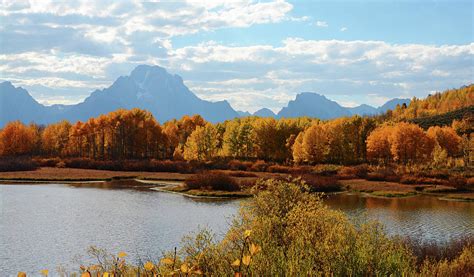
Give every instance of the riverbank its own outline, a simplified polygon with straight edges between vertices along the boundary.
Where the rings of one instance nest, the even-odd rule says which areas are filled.
[[[415,185],[409,184],[404,184],[395,182],[379,181],[371,181],[363,179],[351,179],[349,180],[342,180],[340,181],[345,187],[347,191],[364,193],[368,196],[393,198],[394,197],[409,197],[421,194],[434,196],[445,200],[472,201],[474,202],[474,192],[460,192],[451,187],[442,185],[420,184]]]
[[[42,167],[36,170],[11,172],[0,172],[0,183],[35,184],[63,182],[78,187],[126,188],[143,189],[148,189],[159,186],[159,190],[187,195],[191,197],[214,198],[239,198],[252,196],[248,186],[242,185],[240,191],[226,191],[198,189],[188,189],[183,182],[195,174],[164,172],[152,172],[118,171],[87,169],[69,168]],[[459,192],[455,188],[443,185],[421,184],[404,184],[396,182],[380,181],[374,181],[358,179],[337,180],[345,192],[359,192],[374,197],[408,197],[420,194],[426,194],[454,201],[474,201],[474,192]],[[257,179],[286,178],[290,174],[262,172],[246,172],[226,170],[217,171],[230,176],[240,184],[253,184]]]

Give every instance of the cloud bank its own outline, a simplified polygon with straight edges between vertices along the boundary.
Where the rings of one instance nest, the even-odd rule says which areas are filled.
[[[126,75],[138,64],[158,64],[182,76],[189,87],[201,97],[210,100],[227,99],[235,109],[254,111],[261,107],[269,107],[276,111],[301,91],[316,91],[349,106],[362,102],[377,105],[392,97],[424,96],[431,91],[472,83],[474,74],[474,44],[457,45],[392,44],[382,41],[342,40],[310,40],[292,36],[273,44],[258,43],[247,45],[239,45],[210,40],[203,40],[178,47],[173,45],[174,39],[202,33],[212,33],[218,30],[249,29],[253,26],[289,22],[309,21],[310,17],[297,17],[292,14],[293,5],[284,1],[259,2],[249,1],[235,1],[160,3],[133,1],[81,1],[75,2],[37,1],[33,2],[3,1],[0,10],[0,78],[29,89],[36,98],[44,103],[78,103],[94,89],[109,86],[119,75]],[[316,25],[327,30],[330,23],[317,20]],[[348,26],[335,31],[349,31]]]

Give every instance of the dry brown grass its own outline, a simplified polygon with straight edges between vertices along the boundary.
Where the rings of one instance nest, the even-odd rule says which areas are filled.
[[[165,172],[143,172],[121,171],[98,170],[90,169],[66,168],[44,167],[32,171],[10,172],[0,172],[0,179],[31,180],[31,181],[52,180],[100,180],[109,179],[114,177],[133,176],[145,179],[170,180],[183,180],[192,174],[173,173]]]
[[[446,195],[445,198],[456,200],[471,201],[469,202],[474,201],[474,192],[470,192],[466,193],[455,193]]]
[[[353,179],[351,180],[340,180],[340,182],[350,190],[366,192],[383,191],[411,192],[415,192],[415,187],[413,186],[398,183],[394,182],[378,181],[370,181],[362,179]]]

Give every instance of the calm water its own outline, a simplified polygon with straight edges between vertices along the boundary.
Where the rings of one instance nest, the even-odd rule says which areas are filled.
[[[90,188],[77,188],[60,185],[0,185],[0,276],[16,274],[20,270],[38,274],[41,269],[47,268],[51,271],[59,265],[69,268],[74,265],[77,271],[79,261],[86,261],[86,250],[91,244],[106,249],[114,253],[125,251],[133,258],[137,258],[136,252],[142,257],[158,257],[162,251],[171,250],[178,245],[182,237],[192,231],[198,230],[200,226],[212,228],[216,235],[225,234],[232,216],[237,212],[239,203],[235,201],[220,202],[207,202],[197,201],[178,195],[153,191],[113,190]],[[79,253],[84,257],[76,257]]]
[[[340,194],[329,196],[325,201],[331,208],[342,210],[350,216],[354,218],[368,220],[374,219],[383,223],[388,233],[392,235],[397,235],[408,236],[428,241],[434,240],[443,242],[465,236],[474,236],[474,203],[470,202],[463,202],[440,200],[436,197],[422,195],[406,198],[383,198],[365,197],[359,194]]]
[[[170,250],[179,245],[182,237],[200,226],[206,226],[212,229],[219,238],[227,231],[231,217],[237,213],[239,201],[228,201],[208,202],[198,201],[178,195],[153,191],[111,190],[92,188],[77,188],[61,185],[0,185],[0,276],[15,275],[20,270],[37,274],[39,270],[47,268],[51,271],[60,265],[70,268],[88,260],[85,254],[88,246],[95,245],[113,252],[126,251],[134,260],[138,257],[157,257],[165,250]],[[383,222],[390,234],[407,235],[442,241],[465,235],[474,235],[474,203],[442,201],[432,197],[423,196],[401,199],[366,198],[359,195],[337,194],[325,200],[331,207],[341,210],[356,218],[378,219]]]

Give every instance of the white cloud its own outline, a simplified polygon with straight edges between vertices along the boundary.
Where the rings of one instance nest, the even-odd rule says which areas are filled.
[[[121,75],[127,75],[136,65],[145,63],[162,65],[171,72],[181,74],[187,85],[201,97],[212,100],[228,100],[237,109],[254,111],[264,106],[277,110],[300,91],[315,91],[350,106],[364,102],[377,105],[390,98],[409,95],[424,96],[431,91],[454,87],[474,82],[474,43],[463,45],[392,44],[381,41],[310,40],[294,37],[283,39],[280,44],[229,45],[214,41],[200,42],[177,47],[174,38],[202,32],[211,32],[224,28],[245,28],[253,25],[290,21],[314,21],[308,16],[295,17],[291,15],[292,5],[285,1],[200,1],[178,2],[108,1],[19,1],[1,0],[0,11],[2,18],[0,37],[5,42],[0,49],[0,78],[28,88],[34,96],[49,104],[56,102],[67,103],[77,102],[93,89],[108,86]],[[316,27],[329,27],[326,21],[316,21]],[[346,31],[348,27],[341,27],[340,32]],[[367,93],[373,93],[375,97],[367,97]],[[48,95],[47,90],[55,91]]]
[[[8,55],[0,55],[0,70],[2,79],[11,79],[28,86],[42,85],[54,88],[100,88],[112,83],[119,75],[127,75],[135,65],[142,63],[157,64],[166,67],[169,71],[182,75],[188,86],[201,97],[211,100],[220,100],[227,99],[236,109],[244,109],[252,111],[265,106],[275,109],[279,108],[301,91],[312,91],[324,94],[347,105],[365,102],[369,104],[378,105],[391,97],[424,96],[430,91],[454,87],[474,82],[472,73],[474,69],[474,43],[463,45],[447,45],[439,46],[415,44],[391,44],[380,41],[306,40],[299,38],[287,38],[279,46],[265,45],[237,46],[223,45],[213,41],[174,49],[169,41],[161,41],[166,55],[165,59],[138,56],[131,49],[126,53],[114,55],[110,58],[55,52],[45,53],[30,52]],[[341,98],[340,95],[352,95],[353,99]],[[377,97],[365,97],[370,92]]]
[[[329,26],[327,22],[323,21],[316,21],[315,25],[318,27],[325,28],[327,28]]]

